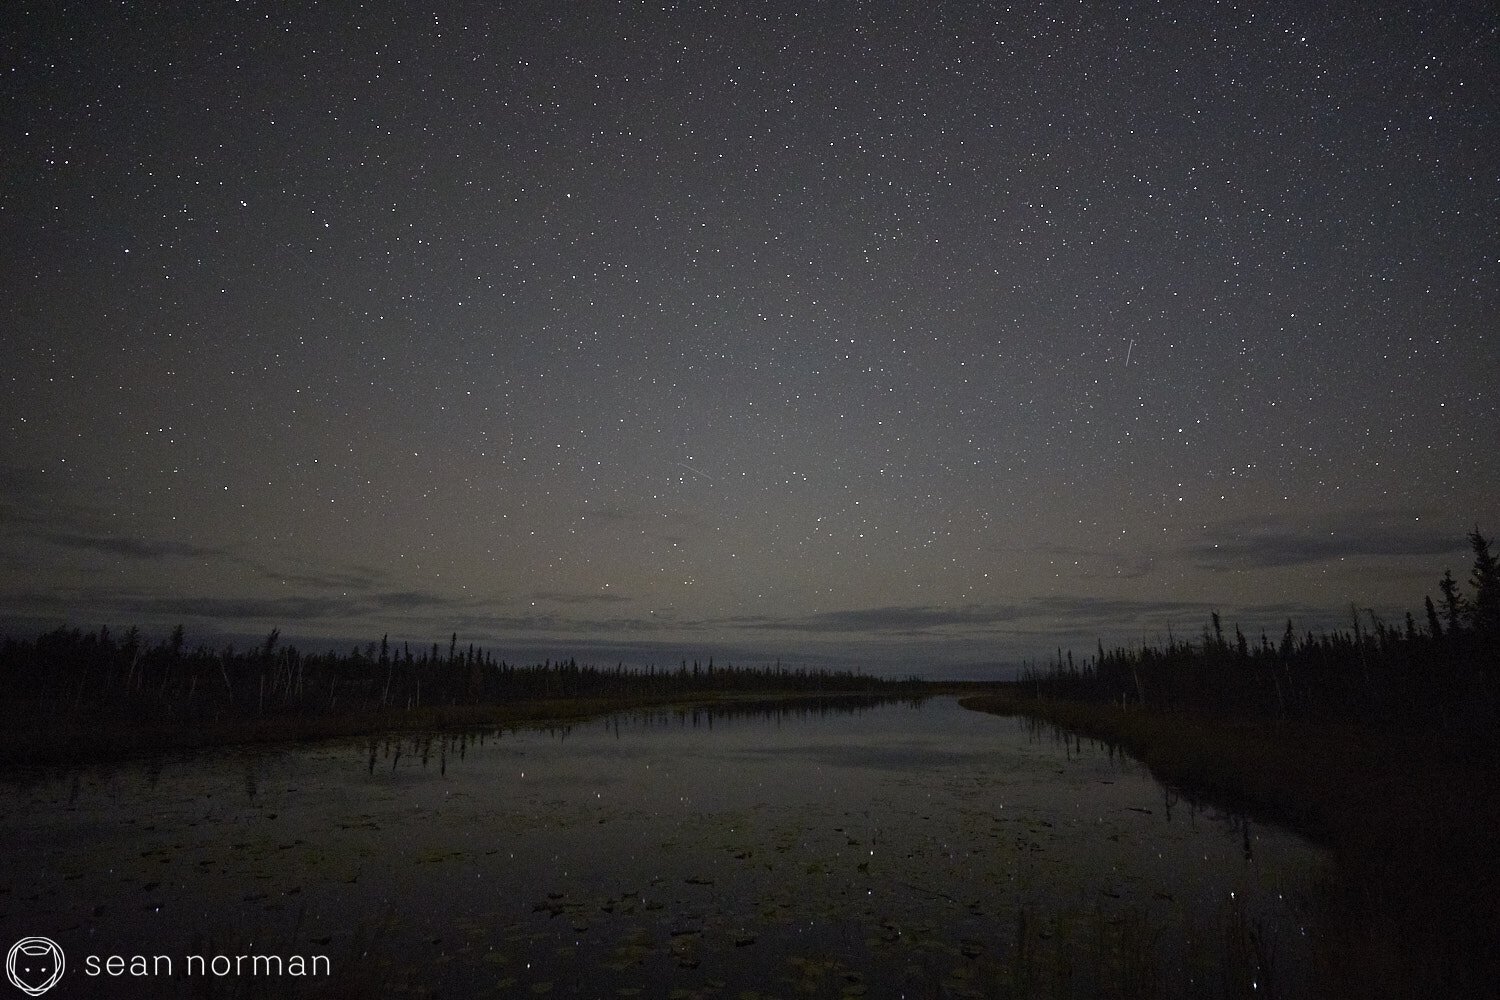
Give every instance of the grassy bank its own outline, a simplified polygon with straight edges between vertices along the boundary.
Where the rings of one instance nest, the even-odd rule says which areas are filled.
[[[1106,704],[1029,698],[1014,689],[960,699],[965,708],[999,714],[1029,716],[1116,745],[1143,762],[1157,778],[1194,798],[1239,809],[1287,825],[1332,850],[1337,864],[1321,897],[1317,929],[1329,995],[1398,996],[1492,996],[1500,971],[1493,943],[1500,938],[1500,883],[1496,879],[1500,804],[1494,792],[1500,783],[1493,744],[1478,746],[1437,729],[1416,733],[1303,723],[1251,722]]]

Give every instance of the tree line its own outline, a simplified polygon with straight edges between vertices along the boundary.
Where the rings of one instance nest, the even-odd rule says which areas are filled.
[[[1467,591],[1448,569],[1438,583],[1439,601],[1426,597],[1421,621],[1409,611],[1397,623],[1384,620],[1372,610],[1351,607],[1349,627],[1319,634],[1297,630],[1289,618],[1281,635],[1248,637],[1236,624],[1228,632],[1216,611],[1195,641],[1169,634],[1165,643],[1107,649],[1101,641],[1094,655],[1081,659],[1059,650],[1055,661],[1023,670],[1022,685],[1037,696],[1187,710],[1232,717],[1333,720],[1380,724],[1457,716],[1492,725],[1500,718],[1500,571],[1489,541],[1476,529],[1467,536],[1474,555]]]
[[[890,680],[848,670],[833,671],[772,665],[752,667],[683,661],[674,668],[581,665],[573,658],[530,665],[512,664],[473,644],[460,645],[458,636],[414,650],[410,643],[393,644],[388,637],[348,651],[306,652],[282,643],[277,629],[252,648],[188,648],[181,624],[165,639],[150,643],[135,626],[117,636],[107,626],[91,632],[63,627],[30,640],[7,639],[0,643],[0,701],[16,710],[89,717],[97,716],[202,722],[270,716],[298,716],[361,712],[405,712],[429,707],[501,705],[515,701],[665,697],[714,693],[898,693],[918,687],[916,680]]]

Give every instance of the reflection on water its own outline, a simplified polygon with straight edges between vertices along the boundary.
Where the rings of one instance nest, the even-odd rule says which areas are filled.
[[[730,711],[647,711],[550,729],[397,737],[262,753],[230,752],[172,757],[0,789],[0,813],[13,834],[0,896],[0,930],[12,937],[43,933],[63,944],[76,971],[82,954],[235,953],[252,947],[331,956],[337,986],[352,991],[456,995],[745,996],[1239,995],[1296,996],[1307,987],[1306,893],[1325,861],[1320,852],[1276,828],[1197,811],[1164,790],[1138,764],[1096,743],[961,708],[947,698],[924,703],[741,705]],[[181,976],[137,985],[144,996],[200,988]],[[238,981],[234,989],[280,996],[288,983]]]

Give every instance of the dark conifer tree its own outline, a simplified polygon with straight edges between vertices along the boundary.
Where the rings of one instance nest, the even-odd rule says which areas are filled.
[[[1463,615],[1463,599],[1458,591],[1458,585],[1452,574],[1451,570],[1446,570],[1439,584],[1439,588],[1442,595],[1445,615],[1449,632],[1457,632],[1461,626]]]
[[[1424,599],[1425,608],[1430,636],[1435,639],[1441,638],[1443,631],[1439,620],[1438,613],[1429,594]]]
[[[1474,594],[1470,608],[1471,625],[1477,630],[1486,632],[1500,629],[1500,568],[1488,542],[1477,528],[1468,536],[1475,555],[1471,578]]]

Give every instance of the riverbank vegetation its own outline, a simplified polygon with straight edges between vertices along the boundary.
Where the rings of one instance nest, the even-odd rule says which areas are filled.
[[[1410,614],[1395,628],[1368,612],[1352,615],[1349,630],[1319,635],[1287,629],[1278,640],[1227,632],[1216,614],[1196,642],[1169,637],[1163,645],[1106,649],[1080,660],[1067,653],[1003,691],[961,700],[965,707],[1002,714],[1029,715],[1121,748],[1146,764],[1158,778],[1192,796],[1279,820],[1332,849],[1338,866],[1327,886],[1318,931],[1326,946],[1324,967],[1330,996],[1478,995],[1500,981],[1500,963],[1491,944],[1500,938],[1500,864],[1494,834],[1500,824],[1500,656],[1500,575],[1488,541],[1477,530],[1469,536],[1475,558],[1466,589],[1446,571],[1439,584],[1440,602],[1427,599],[1422,623]]]
[[[1440,603],[1427,598],[1421,622],[1409,611],[1399,623],[1387,622],[1368,609],[1351,608],[1348,629],[1319,634],[1297,631],[1290,618],[1278,638],[1263,633],[1251,639],[1235,624],[1230,635],[1216,612],[1196,642],[1168,634],[1165,644],[1106,649],[1101,641],[1095,654],[1082,660],[1061,652],[1051,665],[1028,669],[1021,680],[1033,697],[1136,705],[1173,711],[1184,710],[1237,719],[1266,719],[1424,728],[1437,720],[1491,729],[1500,713],[1500,568],[1488,540],[1476,530],[1469,537],[1475,556],[1467,593],[1448,570],[1439,582]]]
[[[0,646],[0,765],[77,762],[127,751],[346,736],[401,729],[431,730],[461,726],[567,720],[613,710],[690,701],[720,701],[771,696],[791,699],[853,694],[900,697],[927,691],[920,681],[883,679],[856,672],[691,663],[668,669],[584,666],[572,660],[515,666],[474,645],[460,645],[457,637],[417,650],[385,640],[345,652],[306,653],[283,643],[275,630],[253,649],[188,647],[181,627],[154,643],[133,628],[116,637],[107,627],[94,632],[62,628],[30,640],[6,639]]]

